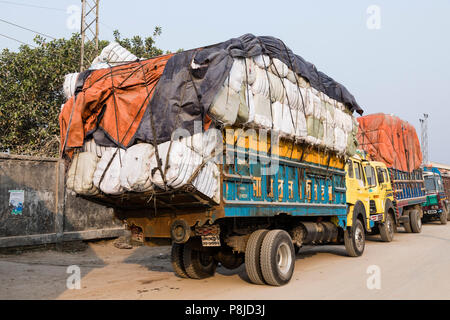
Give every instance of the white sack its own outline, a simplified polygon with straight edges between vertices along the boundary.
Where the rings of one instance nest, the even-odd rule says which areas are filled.
[[[142,192],[148,191],[152,189],[152,183],[150,178],[151,162],[150,160],[154,153],[154,148],[151,144],[143,143],[133,145],[133,146],[127,149],[122,160],[122,167],[120,173],[120,183],[123,188],[129,191]]]
[[[272,61],[272,65],[270,67],[271,72],[275,75],[284,78],[288,76],[289,70],[288,66],[278,59],[276,58],[275,57]]]
[[[68,176],[67,178],[66,185],[68,189],[72,190],[78,194],[85,195],[93,195],[98,194],[98,189],[94,186],[93,181],[94,173],[96,169],[98,160],[97,156],[93,153],[87,152],[80,152],[82,153],[75,154],[68,172]]]
[[[265,68],[269,68],[271,63],[270,58],[269,56],[265,55],[258,55],[260,56],[255,56],[253,59],[256,65],[260,68],[265,69]]]
[[[74,95],[76,87],[76,83],[78,78],[79,73],[72,73],[65,75],[64,79],[63,88],[64,95],[66,99],[67,100]]]
[[[125,191],[121,185],[120,180],[121,164],[124,158],[125,154],[125,150],[113,148],[104,152],[100,160],[95,171],[93,181],[95,186],[103,192],[107,194],[114,195],[119,195]],[[112,160],[108,168],[107,167],[111,159]],[[102,175],[103,177],[102,181],[101,181]],[[103,175],[104,171],[106,173]]]
[[[221,122],[225,125],[233,125],[236,121],[240,103],[240,98],[239,94],[228,86],[224,86],[218,93],[214,99],[209,109],[209,114],[215,119]]]

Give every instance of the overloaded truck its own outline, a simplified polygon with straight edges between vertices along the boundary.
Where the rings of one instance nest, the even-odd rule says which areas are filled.
[[[421,207],[426,201],[425,184],[421,166],[422,160],[422,155],[418,138],[414,127],[407,122],[395,116],[379,113],[360,117],[358,118],[359,126],[358,135],[359,147],[364,150],[373,161],[378,161],[384,163],[388,169],[388,176],[384,181],[389,181],[392,186],[392,193],[394,214],[393,217],[395,229],[402,224],[406,232],[421,233],[423,213]],[[376,201],[372,205],[377,206]]]
[[[439,220],[443,224],[447,224],[447,221],[450,220],[449,211],[449,200],[445,191],[445,188],[443,178],[438,168],[425,166],[423,170],[424,170],[424,174],[426,194],[426,202],[422,204],[423,216],[423,222],[427,222],[433,220]]]
[[[65,91],[68,101],[63,105],[60,116],[62,155],[67,161],[67,189],[85,198],[113,207],[131,231],[133,238],[149,245],[172,244],[171,260],[175,273],[181,277],[200,279],[214,275],[218,263],[232,270],[244,263],[249,279],[256,284],[283,285],[289,282],[294,270],[296,251],[305,244],[344,243],[349,256],[361,256],[365,247],[365,232],[371,231],[376,221],[385,222],[375,213],[384,214],[385,203],[373,210],[372,201],[377,204],[379,199],[363,196],[368,206],[360,202],[359,183],[349,183],[345,168],[348,158],[356,154],[358,125],[352,113],[364,112],[346,88],[291,51],[282,41],[271,37],[258,37],[249,34],[215,45],[144,60],[132,56],[131,62],[123,63],[130,54],[115,44],[106,47],[88,70],[66,77]],[[388,195],[386,168],[375,164],[365,181],[373,190],[374,174],[381,168],[379,187]]]

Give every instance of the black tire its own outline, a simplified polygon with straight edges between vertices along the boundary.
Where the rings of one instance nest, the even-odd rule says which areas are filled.
[[[262,245],[260,258],[261,268],[265,282],[270,285],[275,286],[281,286],[286,284],[291,280],[295,266],[295,250],[290,236],[285,230],[270,230],[265,236]]]
[[[445,203],[442,202],[442,211],[439,217],[440,219],[440,221],[442,225],[446,225],[447,223],[448,217],[448,213]]]
[[[249,238],[246,246],[245,257],[245,265],[247,274],[249,278],[252,283],[261,285],[265,284],[264,278],[261,269],[260,261],[261,247],[265,235],[270,231],[262,229],[256,231],[251,234]]]
[[[357,219],[354,226],[351,227],[351,230],[346,229],[344,232],[344,242],[346,250],[349,256],[354,257],[358,257],[362,255],[364,251],[365,245],[365,231],[361,220]]]
[[[391,213],[388,213],[386,217],[386,221],[383,223],[379,225],[380,234],[382,241],[387,242],[391,242],[394,238],[395,230],[395,226],[394,228],[395,223],[394,218]]]
[[[410,221],[411,229],[413,233],[420,233],[422,228],[422,223],[420,215],[420,212],[417,210],[415,209],[410,211]]]
[[[447,221],[450,221],[450,213],[449,208],[447,203],[444,202],[442,203],[443,211],[447,212],[446,213]]]
[[[194,248],[191,240],[184,245],[183,256],[183,261],[186,273],[190,278],[197,279],[202,279],[207,278],[213,276],[216,270],[218,262],[214,259],[212,255],[200,250]]]
[[[409,210],[403,214],[408,215],[409,219],[409,221],[402,224],[407,234],[408,233],[412,233],[413,231],[412,232],[411,221],[411,214],[412,210]]]
[[[172,245],[171,254],[171,263],[175,274],[180,277],[183,278],[189,278],[188,274],[186,272],[183,261],[183,254],[184,244],[173,243]]]

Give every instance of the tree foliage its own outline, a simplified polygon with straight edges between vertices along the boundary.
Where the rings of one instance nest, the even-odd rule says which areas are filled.
[[[58,39],[48,42],[43,38],[38,36],[34,39],[35,49],[23,44],[16,53],[4,48],[0,55],[0,153],[9,150],[10,153],[52,157],[58,156],[59,144],[59,114],[61,106],[65,101],[62,87],[66,73],[79,72],[81,39],[79,34],[73,34],[70,39]],[[117,41],[138,57],[147,58],[162,54],[162,50],[155,46],[155,38],[161,34],[161,28],[156,27],[152,36],[144,39],[136,35],[130,39],[120,39],[120,33],[115,30],[114,35]],[[87,43],[85,47],[85,55],[89,61],[93,60],[96,54],[93,44]],[[99,41],[99,51],[108,45],[109,41]]]

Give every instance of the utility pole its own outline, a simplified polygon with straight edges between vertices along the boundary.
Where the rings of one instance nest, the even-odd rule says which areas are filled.
[[[421,124],[421,146],[423,157],[423,165],[427,165],[429,164],[428,143],[428,114],[423,114],[424,118],[419,120]]]
[[[80,65],[80,71],[84,71],[87,67],[91,61],[86,61],[85,52],[85,42],[93,42],[95,50],[95,54],[98,55],[98,46],[99,24],[99,0],[81,0],[82,4],[81,17],[81,45],[80,52],[81,50]],[[95,24],[95,30],[94,27],[94,22]]]

